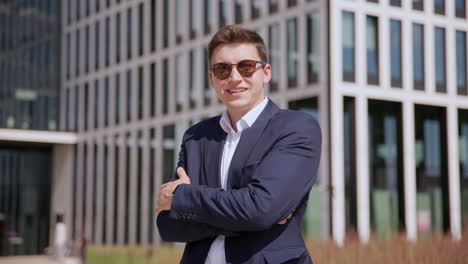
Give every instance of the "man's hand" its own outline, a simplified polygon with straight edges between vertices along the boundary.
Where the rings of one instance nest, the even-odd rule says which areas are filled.
[[[289,219],[291,218],[293,213],[290,213],[286,218],[277,223],[277,224],[281,225],[286,224]]]
[[[176,188],[179,184],[191,184],[190,179],[183,168],[179,167],[177,170],[177,174],[179,178],[179,179],[174,181],[163,184],[160,188],[159,198],[157,202],[157,207],[155,211],[156,215],[159,215],[160,212],[171,209],[171,206],[173,197],[173,193]]]

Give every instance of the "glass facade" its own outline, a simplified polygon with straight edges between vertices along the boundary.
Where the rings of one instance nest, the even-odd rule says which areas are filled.
[[[279,30],[279,24],[273,24],[268,27],[269,35],[268,41],[269,53],[269,62],[271,66],[272,70],[271,79],[269,83],[269,91],[274,92],[278,91],[279,85],[280,71],[279,66],[280,68],[280,49],[279,45],[280,41]]]
[[[447,154],[446,115],[445,108],[417,105],[415,107],[415,151],[416,173],[417,203],[417,227],[420,234],[425,235],[434,232],[440,232],[447,231],[449,224],[448,181]]]
[[[369,141],[369,173],[371,229],[380,237],[387,237],[391,234],[400,231],[404,224],[404,201],[403,196],[404,192],[403,183],[402,144],[401,105],[398,103],[370,100],[368,104],[368,111],[369,117],[368,121]]]
[[[345,228],[346,232],[352,234],[357,232],[357,187],[356,183],[357,179],[356,170],[356,139],[355,98],[353,97],[344,97],[343,102],[343,146],[344,154],[343,152],[344,163],[345,207]]]
[[[397,20],[391,20],[390,25],[390,49],[391,71],[391,87],[402,87],[402,78],[403,80],[402,71],[402,36],[401,21]]]
[[[319,54],[320,50],[320,46],[319,42],[320,38],[320,17],[318,12],[315,12],[307,16],[307,77],[307,81],[310,83],[314,83],[318,82],[319,74],[320,62],[319,64],[320,58]]]
[[[446,57],[445,52],[446,54],[445,35],[445,29],[437,27],[435,29],[435,62],[436,84],[436,92],[446,92]]]
[[[60,81],[60,17],[59,10],[61,1],[55,0],[44,0],[41,5],[31,1],[3,1],[0,5],[0,92],[0,128],[32,129],[39,130],[58,130],[58,111],[57,107]],[[71,52],[71,36],[67,35],[66,40],[67,50]],[[26,75],[30,78],[22,78]]]
[[[455,5],[455,11],[456,17],[462,18],[466,18],[466,0],[456,0]]]
[[[415,90],[425,90],[425,82],[424,77],[425,79],[424,62],[425,62],[424,57],[424,47],[425,49],[424,40],[424,26],[421,24],[413,24],[413,84]]]
[[[468,95],[467,78],[467,41],[466,32],[460,31],[456,31],[456,78],[457,90],[458,94],[463,95]]]
[[[322,209],[321,200],[322,202],[321,188],[317,186],[320,185],[320,178],[318,178],[316,185],[311,191],[309,195],[309,199],[305,216],[303,227],[303,231],[307,238],[320,238],[321,232],[321,215]],[[299,100],[291,101],[288,104],[288,108],[294,110],[302,111],[311,115],[319,121],[318,102],[318,98],[313,97]]]
[[[355,50],[354,13],[346,11],[342,13],[342,57],[343,77],[343,81],[349,81],[354,82],[355,78]]]
[[[459,144],[460,166],[460,190],[461,198],[460,196],[461,204],[462,227],[466,230],[468,227],[468,110],[464,109],[458,111],[459,133]]]
[[[298,70],[298,44],[297,37],[298,39],[297,30],[297,19],[291,19],[287,21],[287,78],[288,88],[292,88],[297,86]]]
[[[52,148],[48,147],[34,148],[1,146],[0,151],[0,256],[11,255],[25,254],[29,255],[42,254],[45,247],[49,245],[49,229],[51,182],[52,169],[51,165]],[[15,245],[9,243],[14,240],[22,242]]]
[[[366,16],[366,29],[367,51],[367,80],[368,84],[379,85],[379,68],[378,45],[379,47],[378,38],[378,18],[373,16]]]

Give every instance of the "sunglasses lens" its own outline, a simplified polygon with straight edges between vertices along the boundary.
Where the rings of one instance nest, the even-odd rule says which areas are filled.
[[[214,65],[212,69],[213,73],[217,78],[222,80],[226,79],[230,75],[232,68],[233,67],[229,64],[223,63],[219,63],[215,65]]]
[[[242,76],[246,77],[250,77],[255,71],[257,62],[253,60],[242,60],[244,61],[240,61],[237,65],[237,69]]]

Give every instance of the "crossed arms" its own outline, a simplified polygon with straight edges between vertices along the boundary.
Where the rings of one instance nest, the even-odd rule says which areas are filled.
[[[158,216],[157,223],[161,237],[166,241],[190,242],[220,235],[233,235],[237,232],[246,231],[261,231],[269,229],[278,222],[283,222],[299,204],[304,197],[310,190],[316,179],[316,174],[319,164],[321,144],[321,136],[320,129],[316,121],[308,118],[305,125],[303,120],[296,126],[290,124],[269,152],[257,166],[251,181],[245,186],[238,189],[225,190],[206,186],[190,184],[190,180],[183,177],[162,187],[158,203]],[[185,161],[185,137],[179,157],[179,167],[184,167]],[[178,186],[174,195],[167,192],[175,188],[174,184]],[[194,177],[198,176],[188,175]]]

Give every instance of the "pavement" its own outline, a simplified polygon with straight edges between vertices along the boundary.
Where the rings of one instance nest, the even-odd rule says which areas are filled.
[[[32,256],[18,256],[4,257],[0,257],[0,264],[80,264],[79,259],[75,258],[66,258],[61,262],[49,256],[39,255],[36,255]]]

